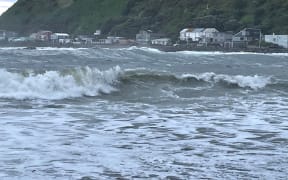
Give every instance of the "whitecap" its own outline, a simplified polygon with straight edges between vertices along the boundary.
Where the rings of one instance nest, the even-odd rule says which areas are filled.
[[[269,84],[271,83],[271,77],[258,76],[258,75],[251,76],[237,75],[232,75],[216,74],[212,72],[206,72],[208,73],[196,74],[184,74],[179,78],[185,79],[189,78],[193,78],[207,82],[211,82],[215,83],[224,82],[228,84],[235,84],[242,88],[250,88],[254,90],[261,89],[265,87]]]
[[[37,98],[44,99],[61,99],[85,96],[96,96],[102,93],[110,93],[117,90],[113,86],[118,80],[118,78],[121,73],[121,68],[118,66],[114,67],[105,71],[101,71],[96,68],[88,68],[90,67],[76,69],[72,72],[66,74],[56,71],[48,71],[44,73],[40,74],[35,74],[32,72],[28,73],[26,76],[22,74],[9,72],[7,70],[3,69],[0,70],[0,98],[27,99],[33,99]]]

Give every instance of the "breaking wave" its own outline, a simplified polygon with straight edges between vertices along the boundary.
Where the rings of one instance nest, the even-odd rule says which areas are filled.
[[[66,72],[48,71],[41,74],[35,74],[34,72],[22,73],[13,73],[3,69],[0,70],[0,97],[3,98],[28,99],[38,98],[43,99],[53,99],[51,100],[69,98],[85,96],[96,96],[102,93],[110,93],[117,90],[112,86],[117,82],[118,78],[121,73],[121,69],[118,66],[105,71],[101,71],[95,68],[93,69],[88,67],[75,69]]]
[[[146,47],[142,47],[132,46],[131,47],[125,48],[119,48],[119,50],[130,51],[143,51],[153,53],[163,53],[163,51],[161,51],[155,48]]]
[[[272,82],[270,77],[256,76],[248,76],[238,75],[234,76],[211,73],[175,75],[167,72],[156,72],[145,70],[128,70],[124,71],[118,66],[102,71],[96,68],[85,67],[66,70],[62,72],[54,71],[47,71],[43,73],[27,72],[20,73],[10,72],[4,69],[0,69],[0,98],[27,99],[35,99],[35,98],[56,100],[59,99],[72,98],[84,96],[97,96],[103,94],[109,94],[118,90],[117,88],[119,84],[125,85],[140,82],[152,87],[151,83],[158,84],[163,83],[178,86],[197,85],[197,83],[209,83],[226,86],[231,85],[241,88],[249,88],[255,90],[257,90],[265,87]]]
[[[235,76],[218,74],[212,73],[204,73],[199,75],[194,75],[188,74],[182,75],[182,78],[186,79],[193,78],[207,82],[220,83],[224,83],[230,85],[236,85],[241,88],[250,88],[254,90],[260,89],[265,87],[272,82],[270,77],[257,76],[259,75],[250,76],[236,75]]]

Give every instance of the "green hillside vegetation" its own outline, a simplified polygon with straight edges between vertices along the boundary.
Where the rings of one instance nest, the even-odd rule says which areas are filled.
[[[288,34],[288,0],[48,0],[19,0],[16,4],[0,17],[0,29],[7,29],[21,32],[28,33],[43,29],[60,32],[79,33],[93,33],[96,29],[100,29],[106,34],[115,34],[120,36],[133,37],[141,29],[148,29],[176,37],[181,29],[187,27],[215,27],[222,31],[237,31],[245,27],[251,27],[260,28],[266,33]]]

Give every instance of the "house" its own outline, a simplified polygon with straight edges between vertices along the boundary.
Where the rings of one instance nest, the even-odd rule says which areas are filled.
[[[112,44],[118,44],[120,39],[125,39],[122,37],[113,36],[109,36],[106,38],[112,42]]]
[[[249,44],[254,43],[254,44],[259,43],[260,40],[261,42],[261,31],[260,29],[250,28],[246,28],[242,30],[234,35],[232,39],[232,47],[235,48],[246,48]]]
[[[169,38],[161,38],[159,39],[154,39],[151,41],[152,45],[163,45],[164,46],[171,45],[171,39]]]
[[[212,44],[216,44],[219,45],[224,46],[225,43],[233,41],[232,40],[233,34],[229,32],[219,32],[217,29],[213,28],[208,28],[203,31],[203,33],[204,33],[202,37],[199,42],[200,43]]]
[[[50,31],[39,31],[38,33],[37,31],[36,40],[41,41],[50,41],[51,39],[52,32]]]
[[[101,34],[101,30],[96,30],[94,34],[94,36],[100,36]]]
[[[207,28],[202,31],[202,36],[200,36],[199,41],[200,39],[201,43],[211,43],[218,42],[217,37],[218,39],[218,34],[220,33],[217,29],[213,28]]]
[[[180,35],[179,39],[182,41],[188,41],[188,39],[192,38],[192,34],[193,30],[192,28],[186,28],[180,31]]]
[[[288,35],[278,35],[272,34],[274,35],[265,35],[265,42],[272,43],[285,48],[288,48]]]
[[[255,41],[259,41],[261,37],[261,31],[260,29],[250,28],[246,28],[242,30],[233,36],[233,41],[244,41],[248,42]]]
[[[98,40],[94,42],[94,44],[109,45],[133,45],[135,44],[135,40],[128,39],[124,37],[110,36],[109,36],[105,39],[96,39]]]
[[[205,28],[195,28],[192,33],[192,41],[197,42],[201,41],[201,40],[205,34]]]
[[[94,39],[95,38],[88,35],[78,35],[76,39],[75,37],[75,40],[78,41],[83,44],[92,44]]]
[[[151,40],[151,37],[152,31],[149,30],[145,31],[147,30],[142,30],[137,34],[136,35],[136,42],[139,44],[149,44]]]
[[[99,39],[99,40],[94,43],[96,44],[107,45],[111,45],[113,43],[111,39]]]
[[[212,44],[217,44],[222,45],[226,42],[232,41],[232,33],[220,32],[215,28],[185,28],[187,29],[183,29],[180,33],[180,40],[189,42],[187,41],[195,42],[201,44],[207,44],[205,45]]]
[[[70,40],[70,35],[66,33],[53,33],[51,36],[51,40],[53,43],[68,44],[72,42],[71,38]]]
[[[185,41],[199,42],[201,39],[203,37],[205,28],[185,28],[187,29],[183,29],[180,33],[180,40]]]
[[[148,45],[146,44],[151,44],[151,40],[156,39],[162,38],[165,36],[162,34],[158,33],[154,33],[150,30],[140,30],[138,34],[136,34],[136,43],[141,44]]]
[[[119,44],[122,45],[135,45],[135,40],[131,39],[127,39],[125,38],[123,39],[119,39]]]

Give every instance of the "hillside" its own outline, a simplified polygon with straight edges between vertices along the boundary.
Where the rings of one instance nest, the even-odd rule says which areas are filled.
[[[104,0],[23,0],[19,0],[16,4],[0,17],[0,29],[8,29],[24,33],[28,33],[43,29],[74,33],[91,33],[100,28],[106,34],[115,34],[123,36],[132,37],[140,29],[150,29],[154,31],[169,34],[167,35],[177,36],[179,30],[185,27],[215,27],[223,31],[236,31],[244,27],[255,27],[260,28],[266,33],[284,33],[288,34],[288,0]]]

